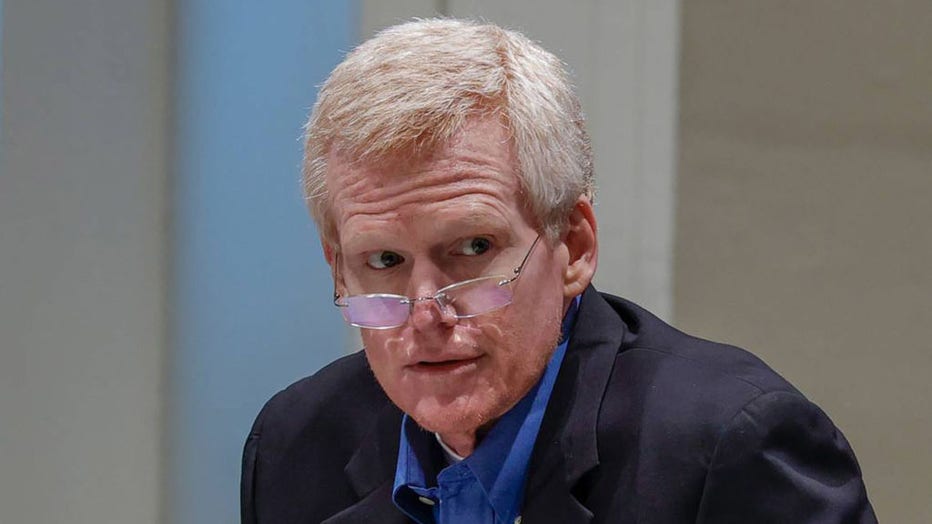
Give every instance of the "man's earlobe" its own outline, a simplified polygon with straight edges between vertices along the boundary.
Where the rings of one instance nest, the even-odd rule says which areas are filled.
[[[569,256],[567,266],[564,273],[564,297],[569,298],[577,296],[585,290],[592,280],[597,266],[598,254],[597,225],[592,205],[588,197],[580,196],[569,218],[563,234],[563,242],[567,249]]]

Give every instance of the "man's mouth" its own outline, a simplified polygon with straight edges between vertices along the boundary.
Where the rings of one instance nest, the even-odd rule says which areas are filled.
[[[412,366],[416,371],[426,373],[450,373],[462,370],[465,371],[474,366],[481,357],[474,357],[474,358],[433,361],[421,361]]]

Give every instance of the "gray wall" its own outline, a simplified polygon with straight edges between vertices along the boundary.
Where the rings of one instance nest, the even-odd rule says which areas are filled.
[[[107,0],[75,2],[5,1],[2,23],[3,111],[0,195],[0,521],[12,523],[160,522],[162,409],[165,348],[166,217],[169,14],[163,2]]]
[[[911,523],[932,522],[932,450],[932,347],[927,329],[932,325],[932,70],[932,5],[926,0],[879,2],[860,0],[847,2],[685,2],[682,35],[680,161],[675,268],[675,316],[683,329],[752,348],[818,402],[843,430],[859,456],[870,495],[882,522]]]

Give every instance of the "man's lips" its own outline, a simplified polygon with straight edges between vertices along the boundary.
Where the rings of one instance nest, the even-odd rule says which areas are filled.
[[[439,359],[427,361],[420,361],[408,366],[411,370],[422,373],[448,373],[460,370],[464,370],[475,365],[482,356],[471,357],[446,359]]]

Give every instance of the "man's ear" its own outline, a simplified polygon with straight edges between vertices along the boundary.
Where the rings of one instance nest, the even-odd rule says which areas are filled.
[[[331,243],[329,242],[321,236],[320,238],[320,242],[325,259],[329,266],[333,267],[335,260],[335,250]]]
[[[597,225],[592,204],[588,197],[583,195],[579,197],[569,217],[565,230],[561,236],[562,240],[568,251],[568,263],[564,273],[564,297],[570,299],[582,293],[590,283],[596,271],[598,256]]]

